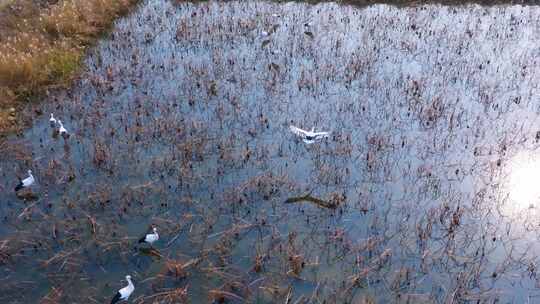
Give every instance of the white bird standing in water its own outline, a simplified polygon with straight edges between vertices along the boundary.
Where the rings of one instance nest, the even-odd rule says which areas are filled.
[[[157,228],[155,226],[153,229],[153,233],[147,234],[139,240],[139,243],[147,243],[151,245],[158,240],[159,240],[159,236],[157,232]]]
[[[51,127],[55,127],[57,122],[58,121],[54,118],[53,113],[50,113],[50,118],[49,120]]]
[[[303,142],[307,144],[311,144],[318,140],[329,137],[330,133],[331,132],[315,132],[313,127],[311,131],[307,131],[299,128],[295,126],[291,125],[290,128],[291,132],[302,138]]]
[[[131,280],[131,276],[127,274],[126,279],[128,283],[129,284],[125,287],[119,290],[112,300],[111,299],[111,304],[114,304],[120,301],[127,301],[129,297],[133,292],[135,288]]]
[[[32,170],[28,170],[28,177],[22,180],[20,180],[19,184],[14,188],[15,192],[17,192],[23,189],[24,188],[30,187],[31,185],[35,183],[35,180],[32,174]]]
[[[65,128],[61,120],[58,120],[58,123],[60,127],[59,130],[59,134],[64,137],[68,137],[69,135],[69,134]]]

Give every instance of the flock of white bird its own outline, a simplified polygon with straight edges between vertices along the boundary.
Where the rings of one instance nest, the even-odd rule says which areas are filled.
[[[127,301],[135,289],[133,282],[131,280],[131,276],[127,275],[125,278],[128,283],[128,285],[118,291],[111,301],[111,304],[114,304],[120,301]],[[65,139],[69,138],[70,135],[67,130],[64,126],[61,120],[55,118],[53,112],[50,115],[49,121],[51,128],[54,128],[55,132],[60,135]],[[16,193],[17,192],[30,187],[36,182],[31,170],[27,170],[28,177],[19,180],[19,182],[14,189]],[[159,240],[159,235],[156,227],[153,227],[152,233],[147,234],[140,239],[137,243],[146,243],[152,246],[155,242]]]
[[[51,112],[49,120],[51,127],[56,128],[57,124],[59,126],[57,130],[56,130],[59,134],[65,138],[69,137],[69,133],[68,132],[64,126],[61,120],[58,119],[58,121]]]
[[[58,124],[58,128],[54,130],[59,134],[65,139],[69,138],[69,134],[67,130],[64,126],[61,120],[57,120],[54,116],[52,112],[50,115],[49,122],[52,128],[56,128]],[[31,186],[35,183],[35,179],[33,175],[31,170],[27,170],[28,175],[29,176],[23,179],[20,179],[14,190],[17,192],[23,189],[27,188]]]
[[[301,138],[304,143],[311,144],[330,136],[330,132],[316,132],[314,128],[309,131],[300,128],[290,124],[290,131],[294,134]],[[118,291],[111,301],[111,304],[114,304],[120,301],[127,301],[132,293],[134,292],[135,288],[130,275],[125,276],[128,285]],[[49,121],[52,128],[58,128],[54,130],[66,139],[69,137],[69,133],[64,126],[61,120],[57,120],[51,112]],[[21,179],[15,188],[15,193],[23,189],[31,186],[36,182],[31,170],[27,170],[28,177]],[[155,242],[159,240],[159,235],[156,227],[153,227],[152,233],[147,234],[138,241],[138,243],[146,243],[152,246]]]
[[[125,278],[128,283],[128,285],[117,292],[111,301],[111,304],[114,304],[120,301],[127,301],[132,293],[133,293],[135,289],[134,285],[131,280],[131,276],[127,275]],[[145,235],[139,241],[139,243],[146,243],[152,246],[154,242],[159,241],[159,235],[156,227],[153,227],[153,232]]]
[[[111,304],[114,304],[120,301],[127,301],[132,293],[135,291],[135,287],[131,280],[131,276],[127,275],[125,278],[128,283],[128,285],[117,292],[111,301]],[[155,242],[159,240],[159,235],[156,227],[153,227],[153,232],[145,235],[137,243],[146,243],[152,246]]]
[[[301,138],[304,143],[309,145],[330,136],[330,132],[316,132],[314,128],[310,130],[304,130],[291,124],[289,128],[292,133]],[[125,278],[128,284],[128,285],[119,290],[112,299],[110,303],[114,304],[121,301],[127,301],[135,289],[135,287],[129,274]],[[56,135],[61,135],[66,140],[69,138],[70,134],[65,127],[60,119],[55,118],[53,113],[50,113],[49,121],[51,128],[53,128]],[[21,179],[15,188],[15,192],[17,192],[33,185],[36,181],[31,170],[27,170],[28,177]],[[152,227],[152,233],[147,234],[140,239],[139,239],[138,243],[146,243],[152,246],[155,242],[159,240],[159,235],[156,227]],[[268,36],[272,33],[263,30],[262,37]],[[279,14],[273,14],[272,16],[278,18]],[[305,26],[310,25],[306,23]]]

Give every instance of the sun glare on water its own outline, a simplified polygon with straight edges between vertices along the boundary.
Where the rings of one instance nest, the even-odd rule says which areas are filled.
[[[528,209],[534,209],[540,207],[540,155],[528,154],[520,154],[511,160],[509,170],[510,168],[508,179],[508,198],[509,198],[507,210],[513,212],[521,212]]]

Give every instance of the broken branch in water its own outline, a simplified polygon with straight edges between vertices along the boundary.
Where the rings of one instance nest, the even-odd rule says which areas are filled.
[[[336,209],[339,205],[339,203],[335,202],[330,202],[311,196],[311,192],[303,196],[294,197],[288,198],[285,202],[286,204],[302,202],[305,201],[313,203],[321,207],[331,209]]]

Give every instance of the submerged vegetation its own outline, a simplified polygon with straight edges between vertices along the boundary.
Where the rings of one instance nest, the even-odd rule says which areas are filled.
[[[136,289],[129,299],[133,304],[203,303],[533,303],[540,297],[538,204],[540,171],[539,87],[540,71],[533,62],[539,51],[533,39],[540,28],[540,7],[452,8],[429,5],[407,8],[380,5],[362,8],[333,4],[277,3],[265,1],[229,1],[189,2],[146,0],[128,17],[117,20],[113,32],[84,55],[84,68],[68,88],[50,89],[41,103],[27,103],[25,110],[36,118],[32,127],[0,146],[0,303],[107,303],[125,283],[120,280],[130,274]],[[82,57],[58,51],[41,71],[58,79],[69,79]],[[85,46],[77,27],[61,25],[43,35],[67,36]],[[291,124],[307,130],[326,130],[329,135],[316,141],[291,133]],[[36,183],[26,182],[12,190],[31,169]],[[19,98],[33,95],[22,88],[7,93]],[[140,242],[155,229],[160,232],[153,243]],[[63,124],[70,136],[61,136]],[[537,158],[534,166],[525,160]]]
[[[86,49],[117,17],[126,13],[138,0],[0,0],[0,135],[13,130],[20,126],[16,109],[23,103],[44,92],[49,88],[66,85],[76,76]],[[487,4],[538,4],[533,0],[514,0],[510,1],[494,0],[466,0],[462,1],[444,0],[437,0],[436,3],[455,5],[470,3]],[[382,3],[401,6],[410,5],[418,5],[419,1],[409,0],[339,0],[335,2],[363,6]],[[328,2],[317,0],[307,0],[311,3]]]
[[[125,14],[138,0],[64,0],[60,1],[44,0],[39,1],[31,0],[24,0],[16,1],[0,1],[0,133],[10,130],[17,126],[16,109],[17,105],[44,91],[51,86],[61,86],[69,83],[79,69],[82,57],[87,47],[120,15]]]

